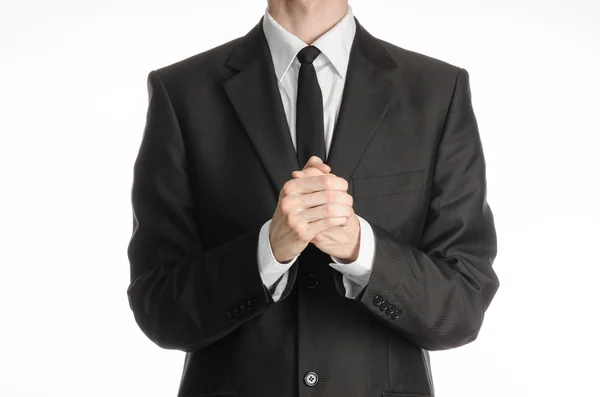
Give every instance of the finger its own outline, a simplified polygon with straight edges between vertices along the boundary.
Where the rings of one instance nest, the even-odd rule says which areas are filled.
[[[303,168],[303,170],[307,170],[311,168],[316,168],[322,172],[327,173],[331,171],[331,167],[325,164],[324,163],[320,157],[316,156],[311,156]],[[304,176],[303,174],[299,174],[297,173],[302,171],[295,171],[292,173],[292,177],[296,178],[294,177]]]
[[[302,170],[296,170],[292,172],[292,177],[295,178],[310,176],[314,176],[326,174],[330,172],[330,167],[324,164],[320,164],[315,167],[312,167],[306,168]]]
[[[307,233],[312,236],[311,240],[317,234],[333,227],[342,226],[347,224],[348,220],[346,217],[330,217],[332,218],[327,218],[308,223],[306,229]]]
[[[342,204],[329,203],[306,209],[300,214],[304,222],[312,222],[316,220],[328,218],[339,217],[350,217],[353,211],[352,207]]]
[[[327,189],[347,191],[348,187],[348,181],[333,174],[324,174],[322,175],[291,179],[286,182],[282,188],[279,196],[304,194]]]
[[[324,164],[323,160],[320,157],[316,156],[311,156],[308,160],[303,169],[307,169],[308,168],[313,167],[320,164]]]
[[[344,191],[338,190],[327,189],[319,191],[304,194],[297,196],[299,201],[298,205],[302,208],[306,209],[329,203],[333,203],[340,204],[352,207],[353,205],[353,196]]]

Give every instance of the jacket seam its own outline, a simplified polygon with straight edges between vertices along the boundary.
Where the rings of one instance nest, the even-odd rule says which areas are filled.
[[[450,100],[447,107],[443,125],[440,132],[432,160],[431,168],[432,170],[432,181],[434,181],[435,177],[436,164],[438,160],[438,156],[439,150],[442,140],[446,133],[448,121],[450,114],[450,110],[452,107],[455,100],[457,85],[458,87],[458,82],[461,72],[465,69],[460,68],[456,76]],[[442,209],[438,206],[437,210]]]
[[[178,131],[183,141],[183,135],[180,122],[179,117],[172,102],[170,95],[158,71],[157,70],[153,70],[157,77],[162,89],[166,95],[167,101],[168,99],[169,106],[177,122]]]

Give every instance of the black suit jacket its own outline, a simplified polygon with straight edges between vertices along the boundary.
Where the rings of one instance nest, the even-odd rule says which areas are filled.
[[[288,283],[281,299],[275,303],[261,280],[256,259],[259,229],[274,213],[281,187],[302,164],[297,163],[261,21],[246,35],[176,63],[151,71],[148,76],[149,103],[145,128],[134,168],[132,194],[134,229],[128,248],[132,281],[126,293],[139,328],[159,347],[187,352],[178,396],[305,397],[433,396],[434,390],[427,351],[454,348],[476,339],[486,311],[500,284],[491,266],[497,252],[493,216],[487,203],[484,155],[470,97],[469,78],[465,70],[377,39],[357,23],[341,107],[327,161],[335,174],[348,180],[355,211],[372,225],[376,240],[374,264],[370,282],[354,300],[345,297],[341,274],[329,267],[330,257],[310,244],[291,268]],[[309,388],[302,379],[309,370],[320,376],[317,384]]]

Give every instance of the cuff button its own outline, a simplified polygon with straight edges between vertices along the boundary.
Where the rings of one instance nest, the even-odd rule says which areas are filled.
[[[378,306],[383,302],[383,298],[379,295],[376,295],[373,300],[373,304],[374,306]]]

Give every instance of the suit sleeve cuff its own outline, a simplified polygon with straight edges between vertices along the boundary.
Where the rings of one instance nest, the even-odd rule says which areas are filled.
[[[329,264],[333,269],[337,270],[345,276],[351,281],[361,287],[365,287],[368,283],[372,270],[375,251],[375,240],[372,228],[368,221],[357,215],[360,226],[360,237],[359,254],[357,258],[353,263],[330,255],[333,262]]]
[[[266,288],[271,288],[276,281],[290,269],[298,257],[298,255],[288,262],[282,263],[279,262],[275,259],[270,242],[269,235],[269,227],[271,220],[269,220],[260,228],[258,243],[258,262],[260,275]]]

